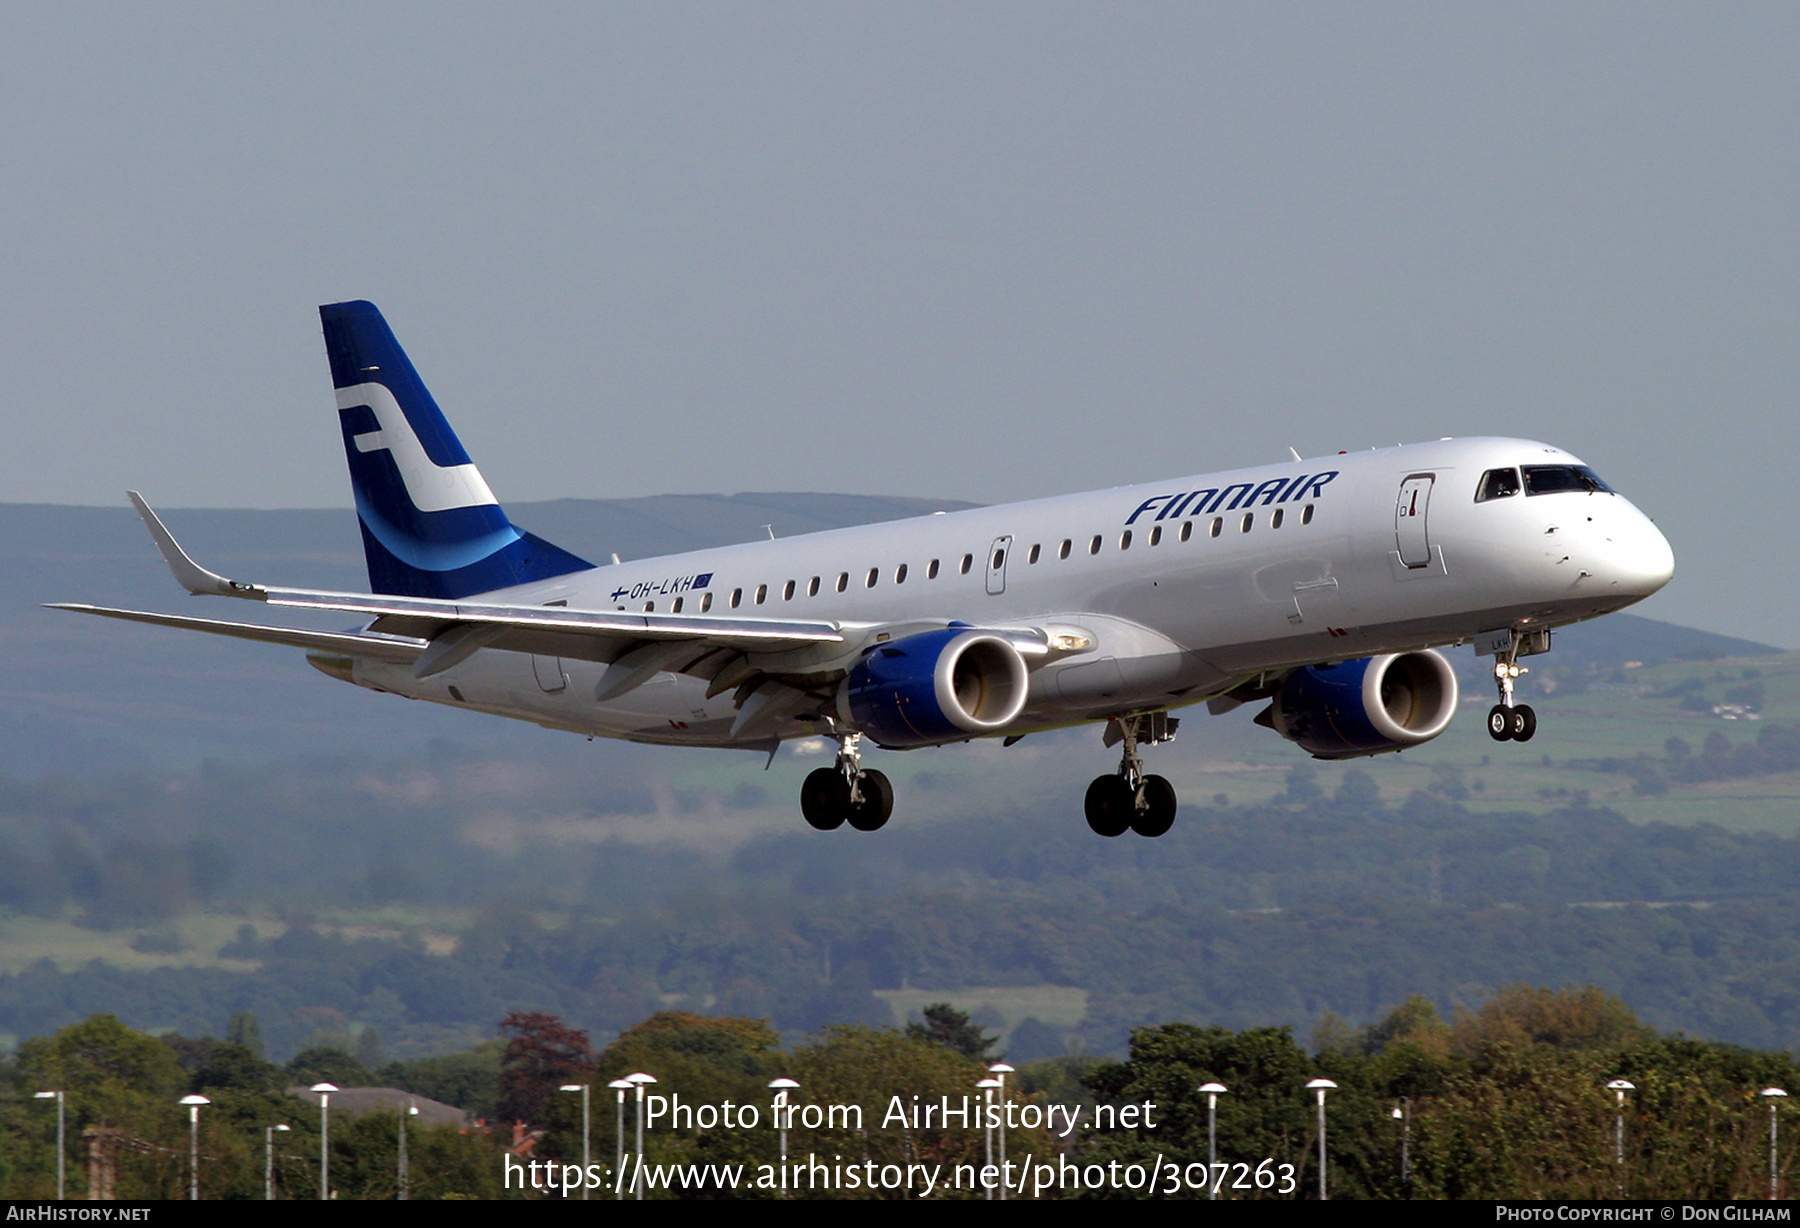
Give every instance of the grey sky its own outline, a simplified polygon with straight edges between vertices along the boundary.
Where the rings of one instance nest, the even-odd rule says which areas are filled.
[[[1382,443],[1470,433],[1522,433],[1574,449],[1659,520],[1677,547],[1679,577],[1645,614],[1794,645],[1790,467],[1798,440],[1800,9],[1792,5],[1034,5],[8,6],[0,10],[0,177],[7,221],[0,339],[9,396],[0,501],[115,502],[128,483],[169,505],[323,506],[349,503],[314,306],[356,296],[379,302],[502,499],[779,489],[869,491],[994,501]]]

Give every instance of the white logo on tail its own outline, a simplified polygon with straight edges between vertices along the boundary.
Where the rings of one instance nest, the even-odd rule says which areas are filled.
[[[380,383],[367,383],[335,390],[339,410],[366,405],[374,414],[381,429],[352,437],[358,452],[390,451],[413,505],[421,511],[430,512],[497,504],[496,498],[473,463],[441,467],[430,459],[390,389]]]

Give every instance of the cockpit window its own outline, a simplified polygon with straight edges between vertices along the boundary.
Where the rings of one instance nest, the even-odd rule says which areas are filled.
[[[1520,481],[1518,471],[1512,468],[1488,470],[1481,480],[1475,502],[1483,502],[1517,495],[1520,490]]]
[[[1587,493],[1614,493],[1592,469],[1585,466],[1561,465],[1530,465],[1522,467],[1527,496],[1566,492]]]

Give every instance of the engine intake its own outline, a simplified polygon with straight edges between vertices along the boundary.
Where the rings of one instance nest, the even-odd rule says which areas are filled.
[[[1397,751],[1435,738],[1447,728],[1456,710],[1460,690],[1449,662],[1436,651],[1425,650],[1346,661],[1335,665],[1305,667],[1291,673],[1260,720],[1319,759],[1343,759]]]
[[[1004,637],[972,629],[954,627],[911,636],[871,649],[850,672],[839,692],[838,708],[849,723],[885,748],[898,749],[932,745],[1000,731],[1014,720],[1026,704],[1028,685],[1026,666],[1018,650]]]

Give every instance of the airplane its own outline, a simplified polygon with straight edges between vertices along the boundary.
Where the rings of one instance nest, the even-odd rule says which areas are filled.
[[[1204,701],[1212,714],[1266,701],[1255,721],[1324,760],[1398,752],[1441,735],[1459,707],[1458,679],[1439,649],[1467,645],[1492,658],[1497,697],[1487,723],[1495,741],[1529,742],[1538,724],[1532,707],[1514,701],[1521,659],[1549,650],[1553,629],[1616,611],[1658,592],[1673,576],[1673,551],[1655,524],[1578,458],[1548,444],[1512,438],[1455,438],[1260,466],[643,559],[595,565],[513,525],[375,306],[358,300],[319,308],[370,582],[370,594],[285,588],[224,577],[195,563],[138,493],[128,495],[177,581],[191,593],[359,616],[359,630],[330,632],[59,602],[57,609],[299,647],[322,673],[357,686],[582,733],[649,743],[775,752],[787,738],[835,740],[836,762],[805,777],[799,807],[812,828],[876,831],[891,817],[895,792],[886,774],[863,764],[863,742],[902,751],[1098,722],[1121,762],[1088,787],[1083,810],[1096,834],[1157,837],[1171,829],[1179,803],[1167,779],[1146,772],[1143,751],[1176,735],[1178,709]]]

